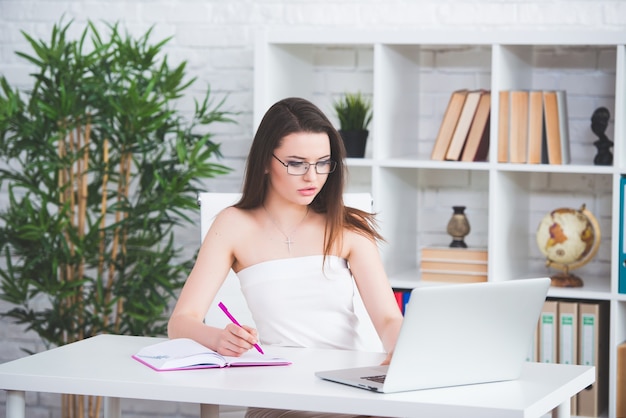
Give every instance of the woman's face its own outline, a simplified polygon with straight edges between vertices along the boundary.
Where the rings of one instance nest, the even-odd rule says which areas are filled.
[[[269,181],[269,192],[277,195],[281,198],[291,203],[302,205],[310,204],[326,182],[329,174],[317,174],[315,164],[321,161],[328,161],[331,157],[329,136],[325,133],[300,132],[287,135],[282,140],[279,146],[275,150],[268,169]],[[302,175],[295,175],[289,174],[284,164],[290,164],[294,165],[288,169],[295,172],[297,164],[306,163],[310,164],[308,171]]]

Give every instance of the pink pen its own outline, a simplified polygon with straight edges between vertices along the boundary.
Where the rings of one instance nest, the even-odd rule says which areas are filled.
[[[240,323],[232,316],[225,305],[221,302],[219,302],[218,305],[219,307],[226,315],[231,321],[231,322],[240,327],[242,327]],[[264,354],[263,350],[261,348],[258,344],[254,344],[254,346],[259,353]]]

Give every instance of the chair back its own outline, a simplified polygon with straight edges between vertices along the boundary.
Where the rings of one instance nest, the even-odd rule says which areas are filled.
[[[205,324],[222,328],[230,322],[217,305],[220,300],[228,307],[230,312],[237,318],[240,323],[256,327],[240,287],[239,280],[231,269],[205,317]],[[216,215],[222,210],[236,203],[240,199],[241,193],[219,193],[205,192],[199,194],[198,199],[200,207],[200,241],[203,241]],[[359,334],[363,336],[368,351],[383,351],[382,344],[366,311],[358,291],[355,297],[355,309],[360,323]],[[353,207],[372,213],[372,196],[368,193],[346,193],[343,200],[347,206]]]

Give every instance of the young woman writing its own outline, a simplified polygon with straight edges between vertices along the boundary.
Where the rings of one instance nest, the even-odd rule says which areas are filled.
[[[344,149],[339,135],[325,115],[311,102],[298,98],[288,98],[275,103],[266,113],[254,138],[248,157],[241,200],[218,214],[204,239],[195,264],[182,290],[168,325],[169,336],[191,338],[224,355],[237,356],[250,349],[256,344],[358,350],[362,348],[360,337],[355,331],[358,320],[354,311],[353,300],[356,285],[386,352],[388,362],[395,346],[402,318],[381,261],[377,243],[381,238],[374,226],[372,214],[344,206],[343,199],[345,176]],[[202,321],[231,267],[238,277],[246,300],[258,329],[230,324],[223,329],[206,326]]]

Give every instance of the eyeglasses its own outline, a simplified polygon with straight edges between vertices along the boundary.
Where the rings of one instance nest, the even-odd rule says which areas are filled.
[[[272,154],[274,158],[280,162],[283,166],[287,168],[287,173],[291,175],[297,176],[301,176],[307,173],[311,165],[314,165],[317,174],[328,174],[332,173],[335,169],[337,163],[332,160],[323,160],[313,164],[307,162],[297,161],[291,161],[287,163],[280,160],[276,155]]]

